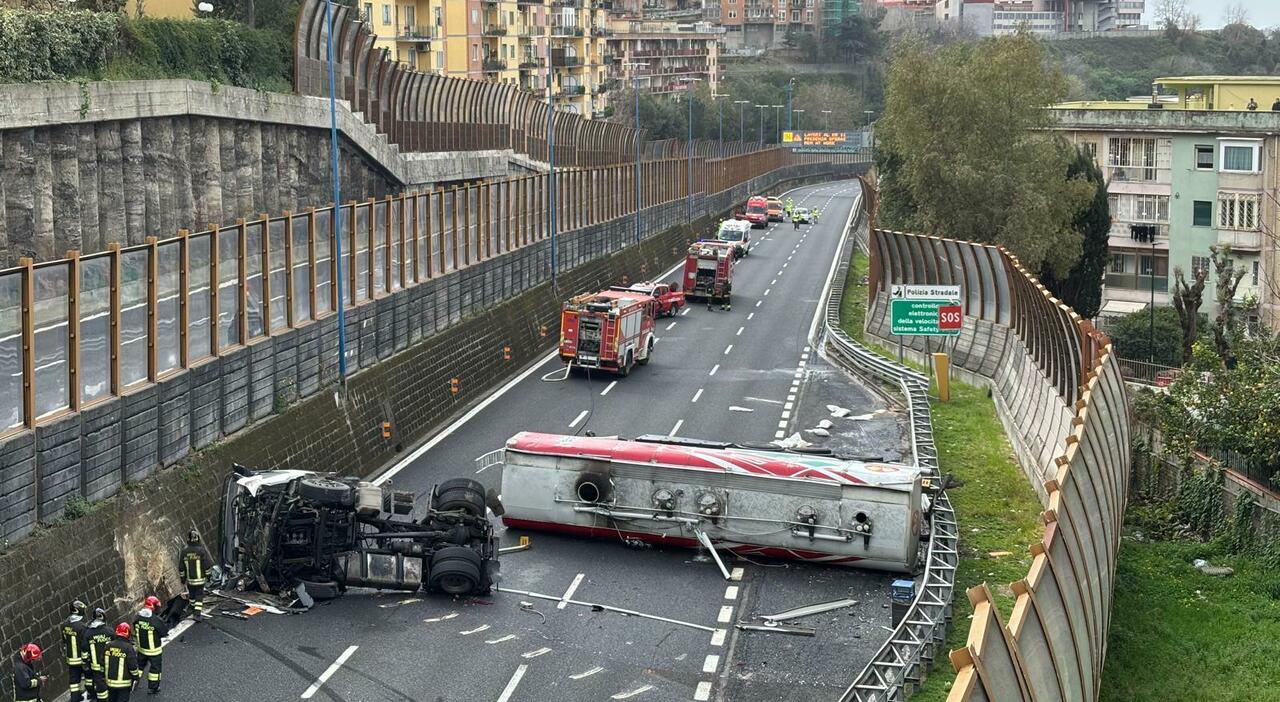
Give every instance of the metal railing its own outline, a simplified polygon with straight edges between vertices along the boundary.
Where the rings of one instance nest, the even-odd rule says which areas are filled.
[[[863,346],[841,329],[839,317],[852,246],[857,245],[865,249],[865,244],[855,235],[849,237],[831,281],[831,291],[826,302],[825,335],[827,346],[854,370],[899,390],[906,400],[914,462],[930,482],[931,530],[925,561],[925,569],[915,598],[901,621],[840,698],[842,702],[901,702],[916,690],[927,675],[945,642],[946,627],[951,617],[951,603],[958,557],[958,530],[949,498],[941,486],[928,397],[929,381],[926,376],[889,360]],[[856,227],[866,226],[865,208],[854,221]]]

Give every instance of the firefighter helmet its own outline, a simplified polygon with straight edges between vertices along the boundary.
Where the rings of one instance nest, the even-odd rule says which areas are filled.
[[[158,610],[161,604],[161,602],[158,597],[152,595],[146,597],[144,601],[144,607],[149,609],[154,612]]]
[[[200,536],[198,531],[194,528],[189,531],[188,538],[188,544],[196,544],[200,543]]]
[[[106,613],[104,609],[100,607],[94,609],[93,615],[95,620],[104,621],[106,617]]]
[[[128,638],[131,634],[131,626],[125,622],[120,622],[115,629],[116,636],[123,638]]]
[[[79,616],[83,617],[87,615],[88,611],[87,605],[83,601],[77,600],[70,604],[70,614],[73,616]]]
[[[42,658],[42,649],[37,645],[33,643],[29,643],[22,646],[20,653],[21,660],[26,663],[39,662]]]

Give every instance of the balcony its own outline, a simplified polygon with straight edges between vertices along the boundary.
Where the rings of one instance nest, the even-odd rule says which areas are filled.
[[[583,6],[583,0],[553,0],[552,6],[566,8],[576,8],[581,9]]]
[[[1154,246],[1157,251],[1167,251],[1169,244],[1169,225],[1165,223],[1145,223],[1113,222],[1108,238],[1108,249],[1138,250],[1148,251]]]
[[[1217,243],[1221,246],[1228,246],[1237,251],[1245,250],[1260,251],[1263,246],[1263,231],[1252,231],[1219,229],[1217,233]]]
[[[519,63],[518,68],[521,70],[533,70],[545,68],[545,59],[530,57],[526,57]]]
[[[502,37],[508,35],[508,26],[501,24],[492,24],[485,27],[482,34],[487,37]]]
[[[558,68],[577,68],[583,66],[582,58],[578,56],[567,56],[553,52],[551,59],[552,65]]]
[[[1111,166],[1107,168],[1108,180],[1112,182],[1129,182],[1148,183],[1157,182],[1157,176],[1158,170],[1155,166],[1147,167],[1139,167]]]
[[[1164,276],[1155,276],[1126,273],[1107,273],[1105,283],[1107,289],[1116,288],[1150,293],[1153,285],[1155,293],[1167,293],[1168,278]]]
[[[610,65],[614,64],[615,60],[615,55],[611,53],[604,53],[601,58],[603,65]]]
[[[490,58],[486,58],[483,62],[482,67],[484,72],[495,72],[507,70],[508,65],[505,60]]]
[[[438,38],[438,27],[430,26],[405,26],[399,28],[395,40],[402,42],[428,42],[434,38]]]
[[[556,93],[556,97],[561,98],[571,98],[584,95],[586,94],[585,86],[577,85],[575,86],[562,86]]]
[[[580,37],[584,36],[584,31],[581,26],[571,25],[552,26],[552,33],[553,37],[565,38]]]

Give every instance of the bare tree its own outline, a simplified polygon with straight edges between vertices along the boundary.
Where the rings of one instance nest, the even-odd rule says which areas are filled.
[[[1186,0],[1159,0],[1156,4],[1154,10],[1154,17],[1157,24],[1167,29],[1171,28],[1178,29],[1182,27],[1188,12]]]
[[[1208,272],[1208,267],[1193,269],[1193,283],[1189,286],[1185,279],[1183,270],[1177,266],[1174,271],[1175,275],[1175,287],[1172,302],[1178,316],[1183,338],[1181,363],[1185,364],[1191,361],[1193,345],[1198,336],[1199,314]]]
[[[1233,354],[1231,348],[1231,344],[1239,330],[1239,308],[1236,301],[1237,290],[1246,272],[1243,267],[1236,271],[1229,246],[1220,247],[1210,246],[1211,260],[1215,270],[1216,280],[1215,299],[1218,309],[1214,324],[1214,334],[1215,350],[1226,366],[1231,367]]]
[[[1236,24],[1248,25],[1249,21],[1249,13],[1243,2],[1235,2],[1225,7],[1223,11],[1223,22],[1224,26]]]

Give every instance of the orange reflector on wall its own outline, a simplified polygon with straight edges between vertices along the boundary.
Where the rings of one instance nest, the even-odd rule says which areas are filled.
[[[458,394],[460,390],[460,380],[456,377],[451,379],[450,384],[450,390],[452,394]]]
[[[382,437],[385,439],[389,439],[391,436],[391,422],[387,421],[382,422]]]

